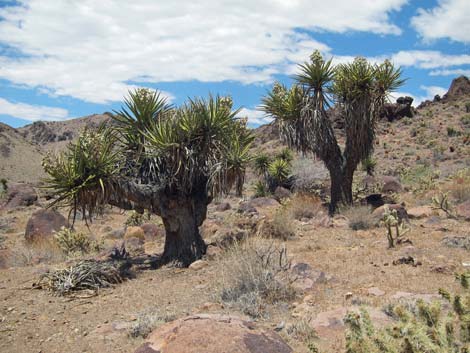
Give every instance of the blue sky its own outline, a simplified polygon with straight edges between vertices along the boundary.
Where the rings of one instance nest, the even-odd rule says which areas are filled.
[[[0,121],[16,127],[38,120],[62,120],[119,109],[122,98],[129,89],[141,86],[161,90],[173,104],[179,105],[189,97],[207,96],[209,92],[232,96],[236,107],[243,107],[242,115],[247,115],[252,126],[270,121],[257,108],[261,98],[277,79],[289,85],[298,63],[306,60],[315,48],[338,62],[347,62],[358,56],[364,56],[376,62],[388,58],[403,68],[407,82],[395,95],[407,94],[415,97],[415,103],[445,92],[453,78],[462,74],[470,76],[470,0],[464,0],[245,0],[176,0],[172,1],[82,0],[0,0]]]

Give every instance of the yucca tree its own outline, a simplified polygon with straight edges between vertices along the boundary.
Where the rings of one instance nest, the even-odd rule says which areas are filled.
[[[241,194],[246,166],[250,159],[248,149],[253,137],[246,127],[246,122],[237,118],[230,99],[211,96],[207,99],[194,99],[177,109],[167,104],[166,100],[154,92],[141,89],[129,93],[123,108],[115,114],[114,123],[110,128],[85,133],[61,155],[49,155],[44,162],[45,170],[49,175],[48,186],[56,190],[58,197],[56,203],[71,207],[72,211],[79,209],[85,217],[91,217],[102,205],[109,204],[123,209],[146,210],[162,217],[166,233],[165,247],[162,257],[162,263],[172,263],[177,266],[187,266],[205,253],[206,247],[198,229],[206,217],[207,206],[215,196],[226,193],[233,187]]]
[[[312,153],[322,160],[329,171],[331,182],[331,190],[330,213],[334,213],[339,202],[343,201],[349,204],[353,202],[352,189],[353,174],[360,162],[372,154],[377,119],[389,93],[402,85],[401,70],[396,68],[388,61],[378,64],[372,64],[363,58],[357,58],[351,63],[334,66],[331,59],[326,62],[317,50],[311,57],[309,62],[299,65],[300,73],[295,77],[296,83],[289,89],[282,85],[276,83],[271,92],[263,99],[262,109],[279,121],[281,136],[289,145],[304,153]],[[328,109],[333,103],[337,106],[344,121],[346,141],[343,150],[339,145],[333,128]]]

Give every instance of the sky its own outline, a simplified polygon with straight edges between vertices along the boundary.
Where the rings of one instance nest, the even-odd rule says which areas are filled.
[[[205,97],[209,94],[232,95],[235,107],[242,109],[240,115],[248,116],[250,125],[255,126],[271,121],[258,109],[261,99],[277,80],[290,85],[300,63],[306,61],[314,50],[320,50],[324,56],[338,63],[351,61],[357,56],[363,56],[374,62],[390,59],[394,64],[402,67],[407,83],[391,96],[410,95],[415,99],[414,104],[446,92],[452,79],[460,75],[470,76],[470,0],[174,0],[170,1],[156,0],[0,0],[0,122],[17,127],[39,120],[64,120],[119,109],[127,92],[137,87],[146,87],[158,90],[173,104],[180,105],[190,97]]]

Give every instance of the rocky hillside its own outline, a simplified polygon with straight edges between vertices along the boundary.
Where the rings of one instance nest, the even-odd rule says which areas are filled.
[[[94,114],[89,116],[63,121],[50,121],[46,122],[42,121],[38,121],[18,129],[21,135],[27,140],[32,143],[40,145],[43,149],[50,150],[50,149],[59,150],[65,146],[68,142],[72,140],[86,127],[96,127],[103,123],[107,122],[110,118],[110,113],[106,113],[102,114]]]
[[[4,178],[9,181],[36,182],[44,176],[41,165],[41,161],[43,152],[40,147],[31,143],[23,137],[19,131],[7,125],[0,123],[0,178]]]

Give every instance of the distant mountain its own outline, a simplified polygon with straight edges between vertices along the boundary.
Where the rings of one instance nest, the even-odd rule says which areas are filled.
[[[105,123],[111,119],[111,113],[106,113],[102,114],[96,114],[84,117],[62,121],[51,121],[45,122],[41,120],[17,129],[22,136],[31,143],[40,145],[43,149],[50,150],[50,149],[59,150],[66,146],[68,142],[76,138],[85,127],[98,127],[100,124]]]
[[[42,157],[44,152],[39,146],[33,144],[24,138],[22,134],[17,130],[5,124],[0,123],[0,178],[5,178],[9,181],[20,182],[36,183],[45,175],[41,166]]]

